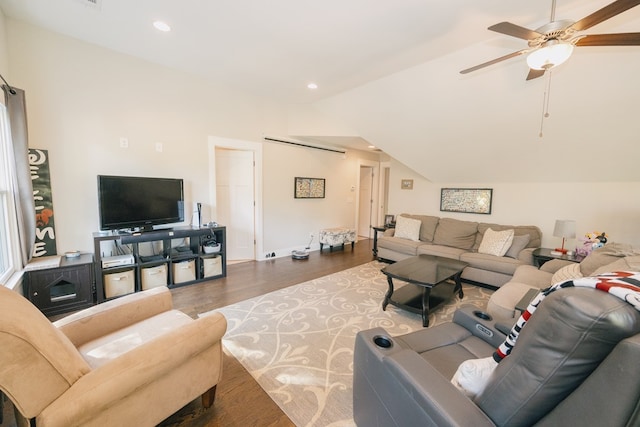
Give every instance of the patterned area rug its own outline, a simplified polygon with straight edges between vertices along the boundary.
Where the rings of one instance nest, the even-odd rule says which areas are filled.
[[[353,426],[352,405],[353,350],[356,332],[375,327],[383,327],[392,335],[399,335],[423,328],[420,315],[408,312],[390,305],[382,312],[381,303],[388,288],[386,278],[380,271],[386,264],[374,261],[363,265],[280,290],[219,309],[228,319],[228,329],[223,342],[226,350],[239,360],[248,371],[297,426]],[[464,297],[461,301],[457,296],[430,314],[430,326],[450,320],[458,306],[470,304],[484,308],[492,291],[474,286],[464,285]]]

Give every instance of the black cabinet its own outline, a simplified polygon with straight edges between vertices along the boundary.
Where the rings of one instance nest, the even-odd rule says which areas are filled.
[[[178,287],[226,276],[226,253],[225,249],[226,227],[219,226],[198,228],[182,227],[138,233],[120,233],[114,232],[94,233],[96,298],[99,303],[111,298],[157,286]],[[218,246],[212,247],[211,242],[216,242]]]
[[[39,308],[45,315],[50,316],[78,310],[94,305],[94,277],[93,268],[94,262],[92,254],[83,254],[75,258],[61,257],[59,266],[28,271],[25,272],[25,294],[31,302]]]

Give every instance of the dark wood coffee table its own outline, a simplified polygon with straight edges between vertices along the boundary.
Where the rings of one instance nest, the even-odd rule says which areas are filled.
[[[461,299],[463,294],[460,278],[461,273],[468,264],[464,262],[447,258],[423,254],[397,262],[386,267],[381,270],[387,277],[389,288],[382,305],[383,311],[390,304],[409,311],[421,314],[424,328],[429,325],[429,312],[448,300],[457,293]],[[402,287],[394,293],[393,278],[410,283]],[[446,283],[448,279],[453,279],[456,284]]]

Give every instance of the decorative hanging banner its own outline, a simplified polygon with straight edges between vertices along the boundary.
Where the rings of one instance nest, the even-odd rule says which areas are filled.
[[[33,149],[29,149],[29,160],[35,205],[36,225],[36,239],[33,253],[33,257],[37,257],[48,256],[57,254],[55,235],[54,216],[49,165],[48,150]]]

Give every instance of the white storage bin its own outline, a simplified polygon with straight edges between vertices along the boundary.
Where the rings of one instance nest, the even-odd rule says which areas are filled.
[[[110,298],[127,294],[134,292],[135,286],[134,270],[129,270],[123,272],[104,274],[104,286],[105,298]]]
[[[142,290],[145,290],[153,288],[167,285],[167,265],[163,264],[158,266],[145,268],[141,269],[141,286]]]
[[[195,260],[188,261],[184,261],[173,264],[173,283],[180,283],[195,280]]]
[[[222,274],[222,256],[216,256],[218,257],[204,258],[202,260],[204,268],[204,272],[203,277],[210,277],[220,275]]]

